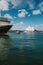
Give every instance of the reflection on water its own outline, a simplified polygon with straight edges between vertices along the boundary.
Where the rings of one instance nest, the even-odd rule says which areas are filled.
[[[4,35],[0,36],[0,65],[38,65],[41,64],[39,65],[43,64],[43,34],[39,33],[31,33],[25,34],[27,33],[22,33],[17,35],[16,33],[8,33],[8,35],[2,36]]]
[[[9,38],[9,36],[5,35],[6,36],[1,35],[0,38],[0,65],[6,65],[4,64],[8,65],[5,63],[7,63],[9,51],[9,46],[7,38],[8,40]]]

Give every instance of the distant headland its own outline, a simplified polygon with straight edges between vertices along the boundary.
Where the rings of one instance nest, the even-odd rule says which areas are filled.
[[[34,31],[22,30],[9,30],[9,32],[21,33],[22,32],[39,32],[43,33],[43,31],[37,30],[35,29]]]

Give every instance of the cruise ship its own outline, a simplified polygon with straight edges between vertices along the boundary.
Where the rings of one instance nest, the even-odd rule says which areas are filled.
[[[12,25],[8,19],[3,17],[0,17],[0,34],[6,34],[12,26]]]

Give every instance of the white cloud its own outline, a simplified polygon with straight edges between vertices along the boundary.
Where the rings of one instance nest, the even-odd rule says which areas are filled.
[[[10,0],[13,5],[13,8],[21,8],[22,7],[23,8],[27,6],[28,4],[29,8],[30,9],[34,9],[34,0],[24,0],[26,1],[22,0]]]
[[[26,16],[28,13],[25,9],[21,9],[23,10],[19,10],[18,13],[18,17],[22,18]]]
[[[33,15],[35,15],[41,14],[41,11],[39,10],[33,10],[32,14],[33,12]]]
[[[6,18],[13,19],[13,17],[9,14],[6,13],[4,16]]]
[[[14,24],[14,21],[11,21],[11,24]]]
[[[32,14],[28,14],[29,18],[31,15]]]
[[[15,19],[18,17],[14,16],[14,20]]]
[[[34,31],[34,27],[28,26],[25,30],[25,32]]]
[[[43,24],[39,24],[42,26],[43,26]]]
[[[17,23],[15,24],[19,26],[20,26],[24,24],[22,21]]]
[[[8,10],[9,8],[9,4],[7,0],[0,0],[0,10]]]
[[[3,10],[8,10],[9,8],[9,4],[10,6],[9,2],[11,2],[12,5],[13,3],[13,8],[21,8],[22,7],[23,8],[27,6],[28,5],[31,10],[32,8],[33,10],[34,6],[33,0],[24,0],[26,1],[22,0],[0,0],[0,9]]]
[[[43,3],[42,1],[39,5],[40,10],[43,11]]]
[[[13,26],[11,29],[14,30],[22,30],[23,25],[24,23],[22,21],[17,23],[13,23],[13,22],[12,20]]]
[[[43,30],[43,22],[42,24],[38,24],[34,25],[34,28],[37,30]]]
[[[15,8],[21,5],[22,0],[11,0],[12,5],[13,3],[14,8]]]
[[[30,9],[34,9],[35,7],[35,5],[34,0],[27,0],[27,3]]]
[[[18,17],[14,16],[9,15],[11,14],[6,13],[4,16],[5,18],[12,19],[16,19]],[[12,20],[12,22],[13,22],[13,21]]]

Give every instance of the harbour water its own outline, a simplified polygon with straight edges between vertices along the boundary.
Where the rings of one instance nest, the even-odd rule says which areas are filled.
[[[43,33],[35,32],[23,33],[17,34],[13,32],[9,32],[8,35],[2,36],[0,36],[0,65],[43,65]]]

